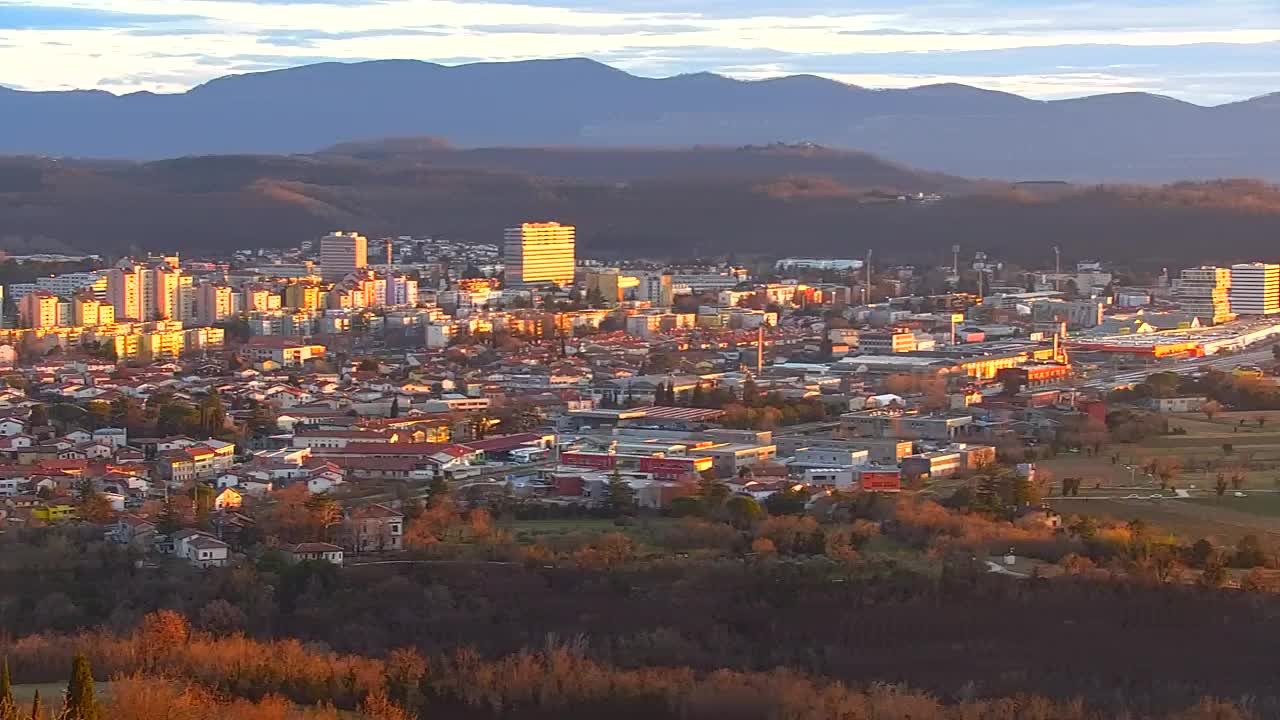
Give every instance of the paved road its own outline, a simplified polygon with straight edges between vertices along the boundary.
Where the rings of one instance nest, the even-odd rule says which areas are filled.
[[[1205,368],[1210,368],[1225,371],[1244,365],[1268,365],[1274,360],[1270,345],[1262,349],[1228,355],[1160,362],[1141,369],[1120,371],[1100,375],[1089,379],[1079,385],[1080,388],[1108,390],[1140,382],[1156,372],[1170,372],[1181,375],[1191,374]]]

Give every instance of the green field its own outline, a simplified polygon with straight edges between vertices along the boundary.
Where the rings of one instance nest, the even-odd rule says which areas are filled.
[[[1234,497],[1229,494],[1221,498],[1198,498],[1186,501],[1194,504],[1201,505],[1271,518],[1280,518],[1280,493],[1250,493],[1245,497]]]

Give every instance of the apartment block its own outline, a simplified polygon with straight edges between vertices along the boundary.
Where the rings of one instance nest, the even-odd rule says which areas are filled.
[[[1251,263],[1233,265],[1231,269],[1229,296],[1230,311],[1236,315],[1259,316],[1280,313],[1280,264],[1275,264],[1255,262]]]

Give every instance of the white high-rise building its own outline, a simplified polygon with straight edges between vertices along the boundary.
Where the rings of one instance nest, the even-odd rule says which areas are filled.
[[[573,285],[575,272],[575,227],[554,222],[541,223],[525,223],[518,227],[506,228],[504,235],[504,261],[505,283],[507,287],[515,288],[554,284],[564,287]]]
[[[340,281],[348,275],[366,267],[368,254],[368,242],[367,238],[354,232],[334,232],[320,239],[320,260],[322,276],[325,280]]]
[[[1280,264],[1258,263],[1234,264],[1231,269],[1231,283],[1229,294],[1231,312],[1240,315],[1260,316],[1280,313]]]
[[[1181,306],[1183,311],[1198,318],[1203,325],[1214,325],[1234,319],[1231,309],[1229,294],[1231,286],[1231,270],[1225,267],[1203,266],[1183,270],[1175,291],[1175,298]]]

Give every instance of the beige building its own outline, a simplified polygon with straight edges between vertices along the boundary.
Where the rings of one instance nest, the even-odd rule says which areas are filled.
[[[181,294],[181,273],[168,264],[158,266],[148,271],[150,278],[149,286],[152,293],[150,312],[143,320],[168,320],[180,318]]]
[[[321,309],[320,296],[320,288],[314,283],[302,281],[289,284],[284,291],[284,306],[292,310],[313,311]]]
[[[107,276],[107,300],[113,306],[116,318],[122,320],[143,320],[143,314],[142,294],[143,290],[142,273],[138,267],[134,266],[117,267],[110,270]]]
[[[233,314],[232,297],[232,290],[229,286],[211,283],[204,283],[198,287],[196,306],[196,314],[199,324],[209,326],[227,319]]]
[[[368,242],[367,238],[354,232],[334,232],[320,239],[320,260],[322,276],[327,280],[334,281],[341,280],[350,274],[367,266]]]
[[[573,284],[575,271],[575,227],[554,222],[542,223],[525,223],[505,230],[504,243],[505,285],[513,288],[555,284],[565,288]]]
[[[90,295],[79,295],[72,300],[72,319],[73,325],[83,327],[94,327],[104,325],[111,325],[115,323],[114,306],[97,300]]]
[[[21,326],[25,328],[43,329],[58,327],[58,312],[59,298],[49,293],[43,292],[34,292],[23,297],[19,304],[19,317]]]

